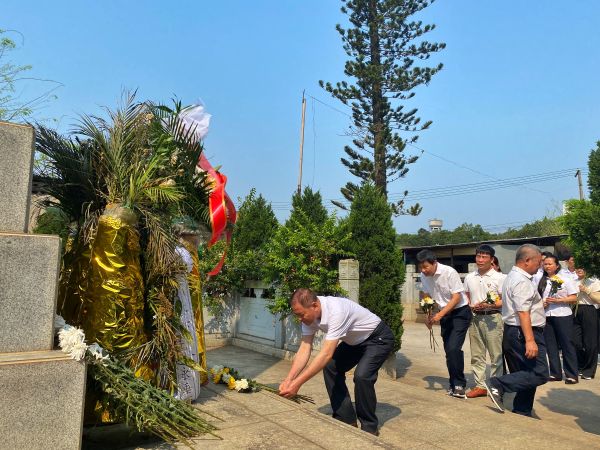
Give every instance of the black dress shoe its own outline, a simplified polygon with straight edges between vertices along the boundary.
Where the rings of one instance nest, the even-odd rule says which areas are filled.
[[[568,385],[577,384],[579,381],[576,379],[572,378],[568,378],[565,380],[565,384],[570,384]]]

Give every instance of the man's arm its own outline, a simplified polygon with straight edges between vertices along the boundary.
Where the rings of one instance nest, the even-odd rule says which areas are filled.
[[[299,348],[293,360],[291,368],[286,378],[280,383],[279,390],[281,391],[285,390],[288,384],[295,379],[298,375],[306,366],[310,358],[314,336],[315,335],[308,335],[306,336],[302,336],[302,340]]]
[[[300,373],[282,389],[280,387],[280,395],[290,398],[296,395],[302,385],[311,378],[322,370],[332,358],[339,341],[339,340],[323,340],[321,351],[308,366],[305,370]],[[292,370],[290,372],[291,375]]]
[[[538,354],[538,347],[535,341],[532,327],[531,322],[530,311],[518,311],[521,327],[522,332],[525,339],[525,354],[526,358],[530,359],[534,359]]]
[[[457,304],[461,301],[461,292],[453,293],[451,298],[447,305],[445,306],[437,313],[432,317],[432,322],[437,322],[441,320],[445,315],[452,311]]]

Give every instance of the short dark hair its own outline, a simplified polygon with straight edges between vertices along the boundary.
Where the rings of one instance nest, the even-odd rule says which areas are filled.
[[[424,262],[427,262],[431,264],[435,263],[437,260],[437,258],[434,252],[428,249],[424,249],[424,250],[419,251],[416,256],[417,262],[420,264]]]
[[[545,258],[550,256],[554,256],[555,255],[551,252],[547,251],[542,251],[544,252],[541,252],[542,257]]]
[[[476,256],[478,254],[488,254],[492,257],[496,256],[495,255],[495,251],[494,248],[487,244],[481,244],[476,248],[475,252]]]
[[[289,301],[289,307],[293,306],[294,303],[299,302],[302,306],[306,308],[310,306],[314,302],[318,300],[317,296],[311,289],[305,288],[298,288],[292,295]]]

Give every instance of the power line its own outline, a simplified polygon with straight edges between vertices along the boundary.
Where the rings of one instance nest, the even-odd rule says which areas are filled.
[[[405,198],[412,201],[438,198],[482,192],[513,187],[517,187],[523,185],[555,180],[570,177],[576,169],[564,169],[559,171],[548,172],[503,179],[499,179],[493,186],[488,182],[475,183],[418,190],[411,191]],[[272,209],[289,209],[291,202],[287,201],[271,202]],[[394,200],[404,198],[404,193],[390,193],[387,199]],[[325,200],[330,201],[334,200],[349,205],[346,199],[335,198]],[[582,170],[582,172],[587,172],[587,170]]]

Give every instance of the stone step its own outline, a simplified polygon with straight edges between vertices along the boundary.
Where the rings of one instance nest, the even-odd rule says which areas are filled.
[[[1,438],[0,447],[14,450],[59,449],[79,449],[81,440],[86,373],[86,365],[73,360],[60,351],[38,351],[0,354],[0,434]]]
[[[35,136],[34,129],[30,126],[21,125],[4,122],[0,122],[0,212],[0,231],[17,232],[25,233],[28,228],[33,163],[34,159],[34,140]]]
[[[11,233],[0,233],[0,323],[2,327],[0,334],[0,353],[51,350],[53,345],[53,326],[59,270],[60,248],[60,240],[58,236]]]

